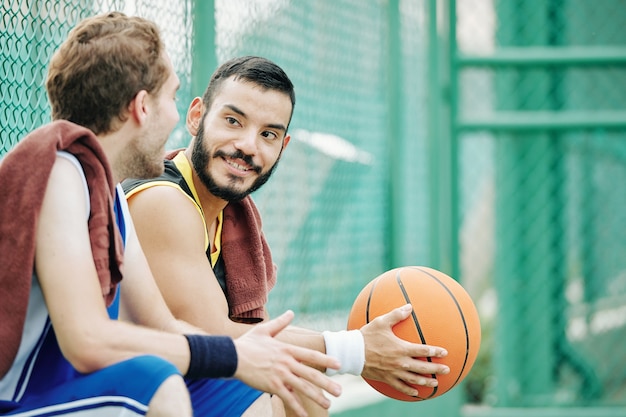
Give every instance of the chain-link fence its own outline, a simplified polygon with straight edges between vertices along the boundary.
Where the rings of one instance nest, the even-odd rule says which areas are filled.
[[[626,214],[626,89],[626,29],[626,3],[622,1],[588,2],[586,0],[532,2],[524,1],[458,1],[458,100],[462,214],[461,246],[463,281],[479,285],[486,297],[481,299],[493,301],[491,314],[483,310],[483,322],[492,369],[482,401],[507,406],[623,405],[626,397],[626,351],[619,342],[626,339]]]
[[[50,111],[45,90],[45,81],[49,59],[66,36],[67,32],[83,18],[106,11],[117,10],[151,19],[158,23],[172,60],[181,81],[181,92],[179,96],[179,112],[185,113],[190,99],[191,45],[191,1],[168,1],[80,0],[51,1],[47,0],[0,0],[3,15],[0,24],[0,46],[1,76],[0,99],[3,107],[0,113],[0,124],[2,128],[0,139],[0,156],[13,147],[22,137],[35,128],[50,121]],[[185,136],[182,122],[172,136],[172,141],[182,141]]]
[[[297,103],[291,127],[292,139],[271,181],[254,195],[263,215],[265,230],[279,268],[279,282],[270,295],[269,312],[274,315],[288,308],[296,310],[296,324],[321,329],[343,329],[351,302],[364,284],[385,270],[402,265],[429,265],[454,274],[476,300],[483,323],[483,344],[478,362],[465,383],[466,402],[497,407],[556,407],[620,406],[626,407],[626,256],[626,40],[626,3],[622,0],[505,0],[399,0],[381,1],[199,0],[87,1],[0,0],[1,122],[0,155],[5,153],[27,133],[50,119],[43,86],[48,60],[71,27],[84,17],[107,10],[121,10],[157,21],[181,81],[179,112],[184,115],[191,98],[202,93],[214,65],[236,55],[264,55],[283,67],[296,85]],[[170,139],[169,148],[183,146],[190,140],[181,121]],[[474,415],[492,415],[482,407]]]

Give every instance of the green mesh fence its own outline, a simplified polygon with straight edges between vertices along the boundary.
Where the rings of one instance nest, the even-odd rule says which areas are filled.
[[[626,20],[626,3],[618,1],[593,2],[581,1],[495,2],[496,7],[485,7],[485,2],[458,2],[457,29],[460,60],[458,101],[462,215],[461,244],[463,280],[478,286],[473,293],[492,307],[482,309],[487,348],[481,354],[490,357],[492,371],[482,401],[503,406],[625,405],[626,392],[626,350],[619,345],[626,337],[626,234],[624,209],[626,202],[626,95],[621,87],[626,83],[626,33],[621,22]]]
[[[315,326],[344,327],[349,307],[363,284],[385,269],[389,258],[390,196],[389,188],[390,152],[389,67],[391,62],[386,39],[388,12],[376,2],[345,1],[341,2],[307,2],[297,7],[282,5],[266,24],[259,24],[259,29],[229,54],[261,54],[279,62],[291,76],[296,86],[297,103],[291,130],[293,138],[271,183],[259,191],[256,199],[264,215],[265,228],[279,264],[280,283],[271,296],[271,312],[276,313],[287,307],[296,308],[302,313],[313,316]],[[420,212],[407,227],[422,231],[422,239],[410,239],[413,264],[418,254],[425,258],[426,227],[424,220],[426,204],[422,203]],[[406,152],[406,166],[417,173],[425,168],[424,152],[418,150],[426,145],[422,136],[411,143]],[[427,189],[423,187],[407,195],[407,202],[417,205],[426,198]],[[419,73],[409,71],[420,66],[414,52],[414,61],[405,69],[413,80],[419,80]],[[413,110],[417,100],[414,95],[407,95],[404,100],[413,100]],[[409,41],[416,42],[418,34],[408,34]],[[417,127],[416,119],[410,118],[405,123]],[[333,322],[321,322],[320,315]],[[299,33],[292,38],[284,33]],[[412,132],[420,133],[419,127]]]
[[[365,283],[387,269],[402,265],[429,265],[454,273],[474,297],[482,317],[484,342],[478,360],[464,387],[465,402],[489,406],[458,411],[470,415],[496,415],[504,407],[551,408],[554,414],[563,407],[594,407],[626,407],[626,257],[626,95],[622,86],[626,85],[626,4],[621,0],[546,0],[541,2],[514,0],[291,1],[287,0],[57,1],[1,1],[0,157],[29,131],[49,121],[49,110],[43,86],[48,60],[69,29],[86,16],[109,10],[120,10],[157,21],[181,81],[178,110],[183,118],[191,98],[201,94],[215,63],[243,54],[263,55],[283,66],[296,85],[297,104],[290,130],[292,138],[272,179],[254,196],[263,215],[264,228],[279,268],[279,282],[270,295],[269,310],[273,316],[288,308],[296,311],[296,324],[319,329],[343,329],[351,302]],[[169,148],[184,146],[190,139],[181,121],[170,139]]]
[[[189,87],[190,78],[191,8],[190,1],[160,2],[157,8],[154,2],[98,1],[77,0],[70,1],[23,0],[19,1],[4,0],[0,3],[2,11],[0,26],[0,46],[1,76],[0,99],[3,107],[0,113],[1,134],[0,141],[0,156],[13,147],[22,137],[35,128],[50,121],[50,111],[45,90],[45,81],[49,59],[72,27],[85,17],[107,11],[117,10],[146,17],[158,23],[174,65],[181,80],[181,92],[179,96],[179,111],[184,114],[191,97]],[[186,140],[182,122],[172,135],[172,142]]]

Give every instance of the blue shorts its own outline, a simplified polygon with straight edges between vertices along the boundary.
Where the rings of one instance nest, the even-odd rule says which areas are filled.
[[[107,416],[142,416],[146,414],[148,405],[157,389],[168,377],[179,374],[178,370],[169,362],[154,356],[142,356],[121,362],[96,372],[84,375],[76,372],[63,356],[58,347],[54,331],[52,330],[45,335],[42,351],[46,354],[39,353],[32,367],[32,373],[18,391],[24,391],[17,401],[0,401],[0,415],[21,416]],[[195,417],[239,417],[262,393],[235,379],[202,379],[187,382]]]
[[[242,415],[245,410],[263,394],[262,392],[252,388],[240,381],[235,379],[198,379],[200,380],[186,381],[191,398],[194,412],[194,417],[238,417]]]
[[[76,374],[61,383],[52,382],[52,386],[47,386],[51,379],[39,377],[31,381],[30,388],[39,394],[31,394],[28,389],[19,402],[0,401],[0,415],[15,416],[97,416],[108,417],[121,416],[128,417],[145,415],[148,409],[148,405],[157,389],[168,377],[179,374],[176,368],[169,362],[154,356],[141,356],[111,366],[96,372],[84,375]],[[240,417],[263,393],[252,388],[238,380],[232,379],[201,379],[187,382],[195,417]]]
[[[18,403],[9,401],[0,401],[0,415],[21,416],[62,416],[66,415],[79,416],[142,416],[146,414],[148,405],[159,386],[170,376],[179,374],[178,370],[169,362],[154,356],[140,356],[85,375],[78,374],[73,378],[35,394],[25,393]],[[40,386],[46,381],[37,381]]]

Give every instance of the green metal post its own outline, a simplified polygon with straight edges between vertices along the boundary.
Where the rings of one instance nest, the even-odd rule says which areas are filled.
[[[448,44],[446,60],[447,65],[442,73],[448,76],[448,85],[440,83],[440,93],[444,100],[449,99],[449,116],[444,129],[447,133],[442,136],[442,140],[441,167],[441,182],[440,186],[441,194],[440,207],[444,216],[440,219],[441,223],[439,230],[445,239],[441,248],[439,269],[448,273],[454,278],[461,281],[460,258],[459,177],[459,136],[460,132],[457,126],[459,98],[458,87],[459,69],[457,63],[458,48],[457,35],[456,0],[450,0],[443,3],[444,13],[448,27],[444,33],[448,33]],[[437,415],[460,416],[465,397],[462,383],[457,389],[448,392],[444,401],[440,404],[441,410]],[[436,25],[436,15],[432,22]]]
[[[449,257],[443,257],[441,267],[457,280],[461,280],[459,254],[460,219],[459,184],[459,142],[460,132],[458,128],[459,86],[459,69],[457,63],[458,50],[457,39],[456,0],[449,0],[447,12],[448,13],[449,37],[448,41],[449,83],[448,89],[441,92],[445,95],[447,91],[450,102],[448,149],[442,162],[446,175],[443,176],[444,184],[448,184],[448,190],[444,189],[444,198],[442,208],[447,209],[447,216],[448,225],[442,224],[442,231],[449,240],[448,245]]]
[[[430,217],[431,231],[430,235],[431,265],[449,274],[455,278],[459,279],[459,250],[458,233],[459,229],[458,206],[458,133],[456,126],[458,99],[458,69],[456,65],[456,0],[446,2],[448,20],[444,23],[450,26],[447,29],[447,39],[441,39],[437,25],[437,0],[430,0],[429,5],[429,49],[428,53],[429,63],[428,83],[431,89],[428,96],[433,99],[429,106],[429,124],[430,168]]]
[[[402,95],[401,88],[403,73],[401,46],[400,4],[399,0],[390,0],[387,5],[388,25],[388,61],[389,86],[388,97],[389,133],[389,191],[390,195],[389,199],[390,205],[388,248],[389,263],[387,267],[388,269],[402,265],[403,259],[402,248],[404,230],[403,226],[404,210],[403,193],[406,187],[404,163],[402,162],[403,150],[407,148],[403,145],[401,99]]]
[[[563,184],[561,138],[554,133],[542,131],[529,132],[513,132],[498,137],[496,146],[497,182],[497,240],[499,244],[496,260],[496,280],[501,308],[498,319],[497,394],[500,405],[540,405],[550,401],[555,392],[557,370],[559,366],[557,358],[557,338],[561,336],[559,304],[553,301],[562,290],[564,276],[562,239],[564,233],[561,214]],[[559,68],[547,72],[521,71],[513,84],[511,79],[501,80],[497,94],[499,106],[521,110],[536,109],[556,111],[562,108],[559,84]],[[559,0],[546,3],[542,14],[529,5],[518,3],[514,11],[502,5],[501,14],[517,17],[517,24],[510,25],[511,32],[501,31],[500,36],[503,43],[508,43],[507,37],[515,36],[515,42],[527,43],[520,37],[528,36],[531,40],[542,28],[557,27],[560,11]],[[554,45],[559,41],[546,33],[546,41]],[[549,97],[547,101],[533,101],[532,97]]]
[[[430,0],[428,4],[428,61],[428,96],[431,100],[428,104],[430,180],[430,265],[449,274],[454,278],[459,279],[458,245],[458,201],[457,132],[453,125],[457,111],[457,71],[454,58],[456,54],[456,0],[441,2]],[[422,405],[422,415],[432,415],[459,416],[464,395],[460,387],[448,393],[439,401],[427,401]],[[438,12],[448,19],[442,19],[443,27],[438,27]]]
[[[216,68],[218,64],[216,53],[215,12],[215,2],[212,0],[193,0],[192,22],[193,26],[192,53],[191,86],[191,96],[201,96],[206,88],[213,72]]]
[[[440,267],[441,261],[441,241],[440,228],[439,195],[437,191],[440,187],[441,181],[438,161],[440,157],[439,139],[441,135],[441,114],[444,110],[445,105],[441,97],[440,66],[440,43],[437,25],[437,0],[430,0],[428,4],[428,72],[427,77],[429,90],[428,95],[431,99],[427,106],[428,116],[428,123],[430,174],[429,222],[431,230],[429,236],[430,242],[430,264],[436,268]]]

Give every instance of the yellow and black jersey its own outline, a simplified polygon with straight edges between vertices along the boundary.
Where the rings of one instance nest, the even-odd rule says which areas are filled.
[[[156,186],[168,186],[173,187],[179,190],[193,202],[201,217],[205,227],[205,252],[220,285],[226,295],[226,287],[224,265],[221,253],[221,236],[222,212],[220,212],[215,240],[212,247],[207,231],[207,226],[203,211],[196,191],[192,179],[192,168],[182,150],[171,160],[165,160],[165,169],[163,174],[159,177],[148,179],[127,179],[121,183],[127,199],[129,199],[134,195],[148,188]]]

